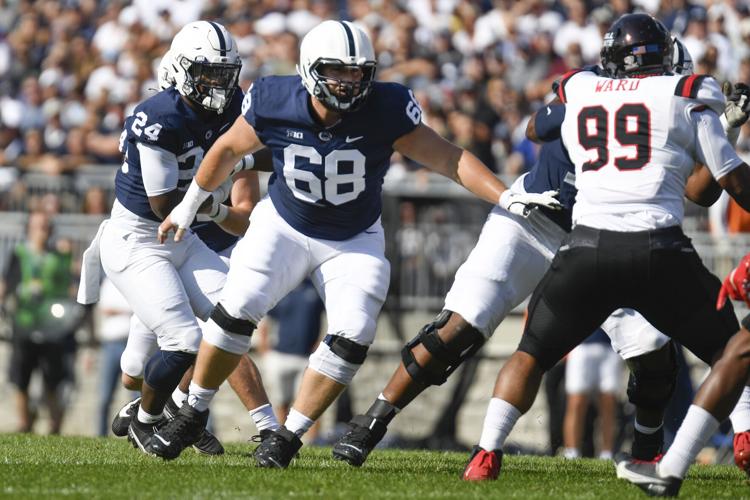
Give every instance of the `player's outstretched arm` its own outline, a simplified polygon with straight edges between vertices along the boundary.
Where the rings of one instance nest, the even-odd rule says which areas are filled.
[[[159,227],[157,235],[158,240],[163,243],[166,239],[170,231],[175,230],[174,241],[180,241],[184,233],[193,221],[200,206],[210,195],[233,171],[234,167],[246,154],[254,152],[263,147],[263,145],[252,126],[240,115],[228,131],[216,141],[206,154],[198,170],[183,199],[172,211]]]
[[[685,196],[692,202],[704,207],[710,207],[716,202],[721,194],[722,190],[721,186],[717,183],[710,171],[705,165],[697,164],[686,182]]]
[[[493,204],[497,204],[501,195],[508,187],[490,171],[476,156],[446,140],[425,124],[420,124],[412,131],[398,139],[394,144],[394,149],[409,158],[440,174],[445,176],[460,184],[480,198]]]
[[[219,205],[218,212],[212,219],[223,229],[228,232],[238,236],[243,236],[249,225],[249,216],[254,207],[260,199],[260,191],[257,172],[251,171],[242,171],[234,175],[234,181],[230,195],[232,204],[229,206],[223,204]]]

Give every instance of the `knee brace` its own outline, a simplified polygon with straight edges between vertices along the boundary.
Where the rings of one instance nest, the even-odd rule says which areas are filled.
[[[663,411],[668,404],[675,389],[676,383],[676,378],[679,368],[677,362],[676,345],[671,341],[661,349],[668,349],[668,361],[659,360],[655,362],[645,363],[641,356],[627,360],[630,372],[627,391],[629,401],[633,404],[648,410]]]
[[[324,339],[314,353],[310,356],[309,363],[310,368],[344,385],[348,385],[365,359],[369,346],[357,343],[342,336],[328,334]]]
[[[256,326],[252,321],[236,318],[230,315],[220,303],[215,306],[211,314],[209,319],[203,327],[203,337],[208,343],[228,352],[235,354],[243,354],[249,351],[252,334]]]
[[[195,360],[196,355],[190,353],[174,351],[164,351],[158,350],[148,361],[145,368],[145,375],[144,379],[147,384],[159,392],[167,392],[171,393],[178,385],[183,375]]]
[[[407,343],[402,350],[402,361],[406,370],[414,381],[426,386],[435,385],[442,385],[447,379],[460,365],[464,361],[473,355],[486,341],[485,337],[476,329],[472,328],[446,345],[437,332],[446,325],[453,312],[444,309],[434,320],[423,327],[414,339]],[[423,367],[418,363],[413,353],[413,348],[421,343],[432,356],[432,360]]]

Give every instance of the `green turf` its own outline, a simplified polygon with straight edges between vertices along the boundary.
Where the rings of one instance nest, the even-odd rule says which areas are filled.
[[[0,496],[20,498],[245,498],[393,498],[607,498],[646,498],[638,489],[616,479],[613,464],[594,460],[567,461],[557,458],[529,457],[506,457],[501,480],[473,485],[459,480],[467,454],[418,451],[375,451],[365,466],[357,469],[332,459],[328,448],[304,448],[299,459],[286,471],[253,468],[249,455],[250,445],[230,444],[224,457],[205,458],[187,449],[179,459],[168,463],[138,453],[123,439],[108,439],[14,435],[0,435]],[[691,468],[690,479],[682,486],[681,498],[750,498],[750,488],[743,475],[736,468],[728,466],[700,466]]]

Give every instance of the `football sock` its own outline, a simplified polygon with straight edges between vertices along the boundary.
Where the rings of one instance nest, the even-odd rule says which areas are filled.
[[[483,428],[479,444],[480,447],[487,451],[501,450],[505,441],[519,417],[521,416],[521,412],[509,403],[501,399],[493,397],[490,401],[484,421]]]
[[[161,415],[153,415],[147,412],[140,406],[139,407],[137,417],[138,421],[145,424],[152,424],[157,422],[161,419]]]
[[[299,438],[306,433],[315,421],[307,417],[292,407],[284,425],[288,430],[296,434]]]
[[[604,451],[600,451],[598,458],[601,460],[612,460],[613,458],[613,453],[610,451],[606,451],[602,450]]]
[[[635,419],[634,426],[635,430],[642,434],[649,435],[653,434],[663,427],[663,423],[656,427],[650,427],[642,425]]]
[[[206,411],[217,390],[204,388],[192,381],[191,382],[189,388],[189,395],[187,400],[188,404],[196,410],[200,412]]]
[[[581,455],[579,449],[575,448],[569,448],[565,447],[563,451],[563,457],[567,459],[576,459],[581,457]]]
[[[381,393],[375,401],[367,411],[366,415],[380,420],[386,424],[389,424],[400,410],[389,402],[387,400]]]
[[[182,391],[178,386],[173,392],[171,397],[172,397],[173,402],[178,406],[176,407],[181,407],[188,397],[188,394],[183,392]]]
[[[701,407],[694,404],[689,407],[688,412],[679,429],[671,446],[658,465],[659,472],[662,476],[683,478],[689,467],[708,439],[715,433],[719,426],[719,422],[707,411]]]
[[[269,429],[274,431],[278,429],[280,426],[272,407],[270,403],[267,403],[248,412],[253,420],[258,431],[259,432],[263,430]]]
[[[750,387],[745,386],[741,396],[737,404],[731,413],[729,417],[731,421],[734,433],[738,433],[750,430]]]

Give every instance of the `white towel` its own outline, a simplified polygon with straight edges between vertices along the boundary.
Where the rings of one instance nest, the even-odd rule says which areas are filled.
[[[109,221],[108,219],[101,223],[94,238],[89,246],[83,254],[81,269],[81,274],[77,298],[77,302],[84,305],[92,304],[99,301],[101,279],[102,277],[102,268],[100,258],[100,240],[103,229]]]

